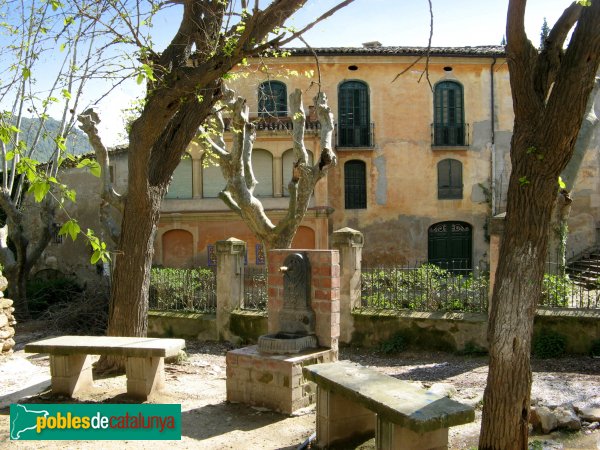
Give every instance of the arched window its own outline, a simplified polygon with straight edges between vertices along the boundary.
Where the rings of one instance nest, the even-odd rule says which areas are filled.
[[[451,81],[444,81],[439,83],[435,86],[434,99],[434,145],[441,146],[460,146],[465,145],[465,129],[463,99],[463,88],[459,83]]]
[[[370,123],[370,114],[368,86],[364,82],[358,81],[348,81],[340,84],[338,93],[339,113],[338,140],[339,147],[368,147],[372,146]]]
[[[345,209],[364,209],[367,207],[366,184],[366,164],[362,161],[356,160],[352,160],[344,163],[344,180],[345,202]]]
[[[273,158],[271,153],[265,150],[257,149],[253,149],[251,157],[251,162],[254,174],[255,177],[258,183],[254,190],[254,195],[258,197],[264,197],[273,196]]]
[[[462,163],[460,161],[453,159],[444,159],[438,163],[438,199],[463,199]]]
[[[260,84],[258,92],[258,109],[259,117],[278,117],[287,116],[287,91],[286,86],[284,83],[277,81],[268,81]]]
[[[472,228],[470,224],[463,222],[440,222],[431,226],[428,231],[428,261],[441,267],[453,271],[468,270],[472,270]]]
[[[173,173],[173,177],[169,186],[166,196],[167,199],[189,199],[193,197],[192,188],[192,158],[187,154],[181,161]]]
[[[293,149],[285,151],[282,157],[282,165],[283,183],[283,187],[282,192],[285,197],[289,196],[288,185],[291,180],[293,167],[295,161],[295,157]],[[313,164],[313,155],[311,151],[307,149],[308,157],[308,164],[311,165]]]

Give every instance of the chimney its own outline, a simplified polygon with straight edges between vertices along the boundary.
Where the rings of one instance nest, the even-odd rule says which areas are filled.
[[[366,42],[362,44],[364,48],[378,48],[382,47],[382,46],[381,42],[377,41],[369,41],[371,42]]]

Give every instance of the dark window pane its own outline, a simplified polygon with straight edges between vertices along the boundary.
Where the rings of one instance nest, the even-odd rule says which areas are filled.
[[[452,159],[446,159],[438,162],[438,199],[459,199],[463,198],[462,168],[462,164],[460,161]]]
[[[463,98],[463,93],[462,86],[456,82],[446,81],[437,84],[435,88],[434,99],[434,145],[465,145]]]
[[[369,101],[368,87],[365,83],[357,81],[349,81],[342,84],[339,89],[339,127],[338,131],[339,135],[339,145],[345,147],[361,147],[370,145],[370,124]]]
[[[344,166],[345,199],[345,209],[363,209],[367,207],[366,194],[366,166],[364,162],[360,161],[348,161]]]
[[[268,117],[272,116],[277,117],[287,116],[287,91],[286,86],[284,83],[276,81],[263,82],[259,87],[258,110],[260,117]]]

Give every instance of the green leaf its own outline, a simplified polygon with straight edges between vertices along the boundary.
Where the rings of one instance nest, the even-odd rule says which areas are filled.
[[[31,76],[31,72],[30,68],[26,67],[25,66],[22,70],[22,74],[25,81],[26,80]]]
[[[63,225],[59,231],[59,235],[69,235],[73,241],[75,241],[77,236],[80,232],[81,230],[79,225],[76,220],[72,219],[63,224]]]
[[[66,43],[62,43],[59,48],[60,52],[63,52],[64,51],[66,47]]]
[[[9,161],[10,161],[14,158],[15,154],[13,151],[8,151],[10,152],[7,152],[6,156],[6,160]]]
[[[55,11],[63,4],[58,0],[50,0],[50,2],[49,2],[53,10],[54,11]]]
[[[87,168],[93,176],[98,177],[100,177],[101,173],[101,168],[98,162],[94,160],[90,160],[89,158],[85,158],[79,162],[76,167],[79,168]]]
[[[566,184],[563,180],[562,177],[559,176],[558,181],[559,187],[562,189],[566,189]]]
[[[62,92],[63,97],[66,99],[71,99],[71,94],[67,89],[63,89]]]
[[[41,202],[49,191],[51,186],[49,182],[38,178],[35,182],[30,185],[29,191],[33,191],[34,197],[36,202]]]
[[[75,203],[76,201],[76,191],[72,189],[66,189],[64,192],[65,197],[66,197],[71,201]]]
[[[136,79],[137,84],[140,85],[143,83],[145,78],[143,74],[141,73],[139,73]]]
[[[530,182],[525,175],[519,178],[519,180],[520,186],[524,186],[528,184],[530,184]]]

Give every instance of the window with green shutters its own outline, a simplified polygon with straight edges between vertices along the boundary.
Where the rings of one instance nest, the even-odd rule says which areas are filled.
[[[277,81],[268,81],[263,83],[259,86],[258,95],[258,111],[259,117],[283,117],[287,116],[287,91],[286,86],[284,83]]]
[[[165,197],[168,199],[190,199],[193,197],[192,190],[192,158],[186,155],[180,162],[173,174],[173,177]]]
[[[345,206],[346,209],[363,209],[367,208],[366,188],[366,165],[363,161],[355,160],[345,162],[344,169]]]
[[[464,146],[466,141],[465,136],[464,110],[463,103],[463,88],[459,83],[451,81],[444,81],[439,83],[435,86],[434,97],[434,145],[439,146]]]
[[[453,159],[444,159],[438,163],[438,199],[463,199],[462,163],[460,161]]]
[[[368,87],[364,82],[358,81],[348,81],[340,84],[338,95],[339,110],[338,143],[340,147],[369,147],[372,145],[371,138],[371,131]]]

